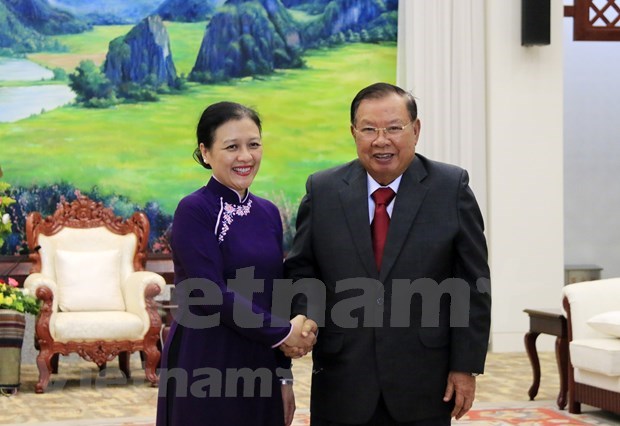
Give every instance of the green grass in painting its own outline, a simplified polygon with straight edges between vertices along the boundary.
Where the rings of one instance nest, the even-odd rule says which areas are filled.
[[[4,179],[12,184],[23,185],[50,183],[62,179],[84,189],[97,185],[104,193],[124,194],[137,203],[158,199],[165,211],[172,213],[180,198],[199,187],[208,180],[210,174],[190,158],[195,145],[195,127],[200,114],[208,104],[222,100],[232,100],[256,107],[263,120],[264,155],[261,169],[252,188],[253,192],[266,197],[284,199],[295,205],[303,194],[306,177],[311,173],[355,158],[355,147],[349,131],[349,108],[351,99],[364,86],[377,81],[395,82],[396,44],[353,44],[333,49],[308,51],[304,57],[308,66],[304,69],[278,71],[273,75],[256,79],[248,78],[225,85],[189,85],[189,90],[182,95],[163,96],[160,102],[124,105],[102,110],[65,107],[13,123],[0,123],[0,139]],[[202,35],[192,44],[189,35],[205,30],[203,24],[168,24],[173,52],[178,72],[188,72],[193,64]],[[75,41],[74,48],[92,52],[102,43],[93,37],[91,50]]]
[[[166,27],[170,37],[171,49],[178,75],[182,73],[188,75],[194,66],[199,50],[200,44],[206,28],[207,22],[189,23],[185,23],[165,22]]]
[[[110,41],[118,37],[127,33],[132,27],[131,25],[111,25],[109,26],[95,26],[93,30],[78,34],[72,34],[56,36],[52,39],[59,41],[63,45],[67,47],[71,53],[82,54],[103,53],[107,52]]]

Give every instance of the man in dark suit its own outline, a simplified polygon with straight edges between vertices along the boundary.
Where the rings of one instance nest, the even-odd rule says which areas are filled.
[[[490,283],[482,216],[468,182],[468,173],[461,168],[433,161],[415,153],[421,126],[414,97],[400,88],[386,83],[376,83],[360,91],[351,104],[351,131],[356,143],[358,159],[338,167],[316,173],[309,177],[297,217],[297,232],[285,265],[286,275],[292,279],[315,278],[324,282],[326,298],[324,323],[313,316],[310,297],[297,297],[292,310],[322,323],[314,349],[311,397],[311,425],[316,426],[366,425],[403,425],[410,426],[449,425],[452,417],[460,418],[471,408],[475,393],[475,375],[483,373],[490,328]]]

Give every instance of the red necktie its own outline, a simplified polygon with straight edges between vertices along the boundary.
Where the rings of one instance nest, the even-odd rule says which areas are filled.
[[[387,236],[388,226],[389,228],[390,218],[387,211],[387,207],[396,194],[391,188],[387,187],[388,188],[380,188],[373,192],[371,195],[375,203],[375,210],[371,228],[373,247],[377,267],[380,271],[384,248]]]

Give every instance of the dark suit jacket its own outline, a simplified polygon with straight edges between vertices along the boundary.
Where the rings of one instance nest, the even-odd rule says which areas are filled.
[[[299,207],[296,236],[285,264],[285,275],[296,280],[313,276],[324,283],[326,295],[325,320],[319,331],[318,340],[313,352],[313,370],[311,396],[311,414],[320,418],[341,423],[362,423],[370,419],[381,393],[392,416],[401,423],[448,413],[454,404],[442,402],[449,371],[483,373],[490,328],[490,283],[482,216],[468,182],[467,172],[459,167],[436,162],[417,155],[403,175],[394,204],[381,270],[377,270],[373,256],[368,212],[367,173],[358,160],[310,176],[307,182],[307,192]],[[297,297],[293,307],[294,312],[317,317],[311,298]]]

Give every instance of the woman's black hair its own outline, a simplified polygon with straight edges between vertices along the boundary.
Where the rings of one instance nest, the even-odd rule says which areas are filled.
[[[197,140],[197,146],[193,153],[193,158],[200,164],[207,169],[211,169],[210,165],[205,163],[200,149],[201,142],[207,149],[211,149],[214,142],[215,131],[222,125],[231,120],[240,120],[244,118],[250,118],[256,125],[262,135],[262,130],[261,121],[256,111],[238,103],[225,101],[212,104],[204,110],[198,123],[196,132]]]

